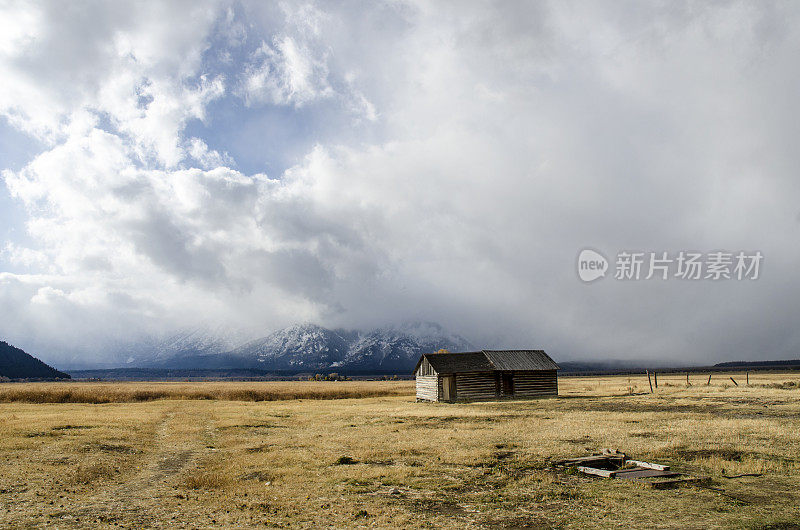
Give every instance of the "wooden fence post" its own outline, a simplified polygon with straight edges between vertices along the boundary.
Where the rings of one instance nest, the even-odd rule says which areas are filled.
[[[654,372],[654,379],[655,387],[657,390],[658,386],[658,383],[657,372]]]
[[[689,378],[689,372],[687,372],[686,375],[686,382],[687,386],[691,386],[691,384]]]
[[[738,383],[732,378],[734,377],[730,377],[731,381],[735,384],[734,385],[738,387]]]
[[[648,380],[650,387],[650,392],[653,393],[653,388],[652,381],[650,375],[649,370],[645,372],[647,373]]]
[[[749,372],[746,372],[746,383],[749,387]]]
[[[707,386],[709,386],[711,381],[712,376],[711,372],[708,377]]]

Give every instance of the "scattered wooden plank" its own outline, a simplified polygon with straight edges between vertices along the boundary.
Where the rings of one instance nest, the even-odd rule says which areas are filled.
[[[615,473],[615,478],[626,479],[630,479],[654,477],[661,477],[665,478],[670,477],[675,477],[682,474],[675,472],[641,468],[634,468],[632,469],[620,470]]]
[[[584,474],[607,478],[613,478],[634,481],[648,487],[659,489],[673,488],[686,484],[696,484],[707,481],[709,477],[697,477],[669,470],[671,466],[643,461],[626,459],[624,453],[611,449],[604,449],[602,454],[567,459],[554,463],[558,466],[570,467]],[[622,468],[627,464],[631,464],[636,467]]]
[[[734,377],[730,377],[730,379],[734,384],[734,385],[738,387],[738,383],[732,378]]]
[[[665,465],[635,460],[628,459],[626,462],[634,465],[639,467],[657,470],[663,471],[667,471],[671,468],[669,465]]]
[[[612,478],[616,475],[617,471],[615,471],[600,469],[584,466],[577,466],[576,469],[581,472],[587,474],[600,476],[606,478]]]

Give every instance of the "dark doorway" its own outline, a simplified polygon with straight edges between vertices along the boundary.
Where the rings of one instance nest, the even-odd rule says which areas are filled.
[[[442,376],[443,392],[443,397],[442,395],[444,401],[454,401],[456,398],[456,380],[454,375]]]
[[[514,394],[513,373],[501,373],[501,380],[502,394],[510,396]]]

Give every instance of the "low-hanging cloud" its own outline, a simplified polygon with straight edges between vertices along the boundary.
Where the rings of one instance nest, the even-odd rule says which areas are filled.
[[[59,17],[59,4],[12,4],[2,19],[15,21],[0,39],[0,111],[19,132],[39,138],[45,147],[21,169],[2,171],[7,191],[27,209],[27,240],[7,242],[0,258],[15,271],[0,273],[0,333],[8,340],[37,347],[48,359],[102,358],[102,346],[205,321],[268,331],[299,320],[334,326],[366,327],[410,319],[432,319],[486,346],[542,346],[558,357],[635,357],[692,362],[796,356],[800,336],[791,322],[798,309],[798,179],[798,106],[793,97],[800,85],[798,10],[790,5],[737,3],[684,5],[558,3],[549,5],[375,3],[353,6],[195,2],[187,4],[84,4]],[[575,256],[586,246],[602,251],[759,250],[766,256],[762,276],[755,282],[615,281],[609,277],[587,286],[575,274]],[[305,153],[277,172],[245,171],[270,143],[278,141]],[[296,126],[276,138],[271,119],[290,119]],[[246,147],[228,142],[251,130]],[[172,24],[179,14],[193,23]]]

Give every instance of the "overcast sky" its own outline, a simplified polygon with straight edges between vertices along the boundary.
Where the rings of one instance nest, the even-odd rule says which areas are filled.
[[[793,2],[319,2],[190,2],[1,2],[0,24],[0,337],[57,363],[68,355],[102,356],[100,344],[203,323],[270,331],[299,321],[359,329],[411,320],[434,320],[482,347],[542,347],[559,359],[641,358],[670,362],[800,358],[800,98],[800,4]],[[762,252],[758,279],[735,279],[614,279],[615,260],[621,252]],[[607,275],[587,284],[577,277],[577,255],[584,248],[596,249],[611,261]]]

